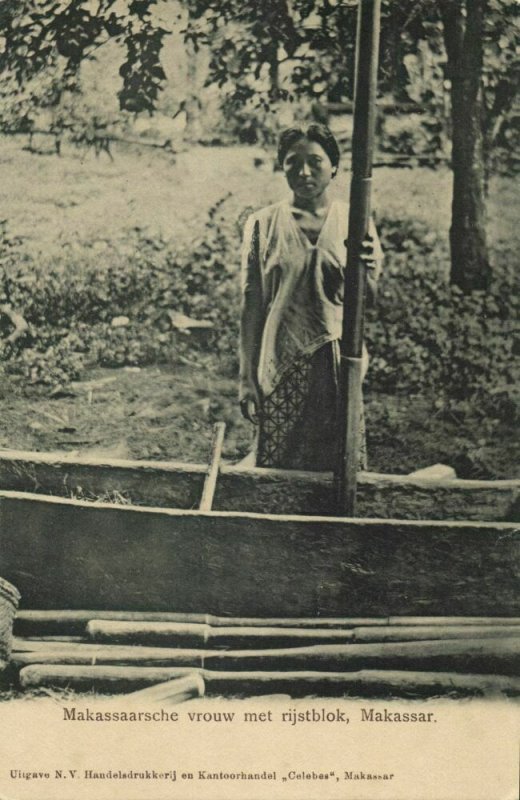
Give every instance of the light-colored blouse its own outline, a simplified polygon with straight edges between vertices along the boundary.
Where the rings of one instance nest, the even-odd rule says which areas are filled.
[[[263,323],[257,379],[264,397],[271,393],[287,369],[297,357],[306,354],[310,355],[325,343],[341,338],[342,329],[343,277],[346,260],[346,241],[348,233],[348,205],[340,201],[332,201],[316,241],[312,243],[293,217],[289,198],[253,213],[245,224],[242,254],[242,287],[247,304],[248,293],[258,295],[252,288],[261,286],[261,297],[252,297],[253,302],[261,302]],[[376,274],[380,271],[382,251],[374,224],[372,220],[369,231],[373,238],[376,258]]]

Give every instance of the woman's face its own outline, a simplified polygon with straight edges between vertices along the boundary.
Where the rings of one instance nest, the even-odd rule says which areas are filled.
[[[324,193],[336,171],[323,147],[317,142],[302,138],[292,145],[285,157],[282,165],[288,183],[296,198],[300,198],[307,201],[319,198]]]

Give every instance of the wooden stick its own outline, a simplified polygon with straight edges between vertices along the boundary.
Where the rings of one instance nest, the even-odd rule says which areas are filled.
[[[445,672],[423,672],[368,670],[345,672],[288,671],[284,672],[217,672],[200,669],[199,674],[203,679],[207,695],[229,695],[236,696],[284,693],[295,697],[308,695],[335,696],[349,695],[371,697],[379,695],[402,694],[409,696],[424,696],[451,693],[464,694],[482,694],[502,692],[512,696],[520,696],[520,678],[491,674],[467,675]],[[23,669],[20,674],[20,685],[25,689],[43,686],[58,688],[67,687],[80,691],[94,690],[100,692],[126,691],[178,679],[183,673],[176,669],[127,667],[79,667],[34,665]],[[163,701],[167,699],[168,687],[154,686]],[[186,677],[193,677],[191,671]]]
[[[205,480],[199,510],[204,511],[210,511],[212,507],[213,499],[215,492],[225,432],[225,423],[219,422],[215,424],[214,429],[209,468]]]
[[[192,672],[188,675],[172,679],[128,694],[125,698],[132,702],[158,702],[172,704],[177,704],[193,698],[205,696],[205,684],[202,675],[198,672]]]
[[[363,668],[432,671],[445,671],[482,673],[493,672],[506,675],[517,675],[520,662],[520,637],[508,638],[448,640],[368,644],[326,645],[274,649],[227,651],[129,647],[116,647],[108,645],[70,645],[68,650],[52,649],[48,651],[12,652],[13,663],[37,663],[41,661],[79,663],[153,663],[173,667],[194,667],[230,671],[314,670],[329,671],[355,670]]]

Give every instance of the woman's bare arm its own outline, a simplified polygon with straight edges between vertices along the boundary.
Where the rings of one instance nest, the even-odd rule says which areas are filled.
[[[384,256],[374,222],[370,219],[368,235],[363,243],[361,256],[366,266],[367,272],[367,307],[373,307],[377,298],[378,281],[382,270]]]

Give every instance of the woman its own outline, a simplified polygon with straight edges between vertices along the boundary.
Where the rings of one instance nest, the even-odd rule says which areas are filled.
[[[346,204],[329,198],[329,186],[337,173],[340,155],[338,145],[332,133],[325,126],[313,125],[306,130],[292,128],[280,135],[278,158],[293,196],[263,209],[251,215],[245,226],[243,252],[243,297],[241,317],[240,378],[240,402],[243,415],[257,426],[256,465],[289,469],[332,470],[337,458],[336,422],[339,362],[339,340],[341,336],[343,277],[346,254],[348,211]],[[370,234],[363,246],[363,258],[369,270],[369,294],[373,295],[382,257],[376,231],[372,222]]]

